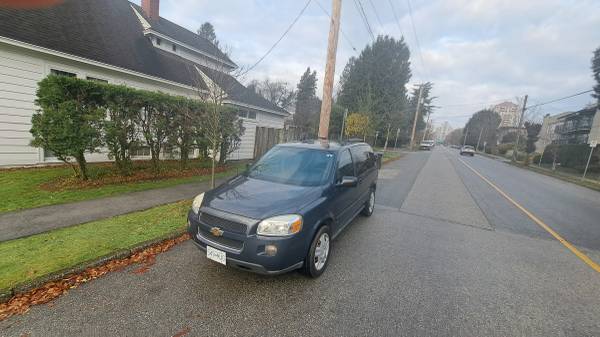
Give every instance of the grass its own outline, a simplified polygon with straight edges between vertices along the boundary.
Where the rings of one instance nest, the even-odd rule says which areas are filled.
[[[575,175],[557,171],[553,171],[550,169],[545,168],[541,168],[536,165],[531,165],[527,166],[520,162],[514,163],[509,163],[515,166],[530,170],[538,173],[553,177],[565,181],[585,187],[598,191],[600,191],[600,181],[595,179],[589,179],[586,176],[586,180],[581,179],[581,175],[575,176]]]
[[[13,240],[0,243],[0,289],[6,289],[11,288],[21,283],[33,280],[42,276],[97,259],[108,254],[133,247],[138,244],[170,234],[185,228],[185,218],[190,205],[189,201],[184,201],[165,205],[142,211],[56,230],[20,239]]]
[[[70,168],[62,166],[52,167],[18,169],[0,170],[0,201],[0,213],[57,204],[100,198],[130,192],[139,191],[171,186],[185,183],[205,181],[210,180],[210,175],[194,175],[167,177],[162,179],[113,183],[96,186],[77,188],[49,189],[42,188],[43,185],[70,178],[73,174]],[[112,164],[90,164],[90,176],[94,179],[99,180],[108,177],[113,177],[116,173]],[[178,170],[176,162],[165,161],[163,169],[166,173]],[[217,174],[217,177],[223,177],[234,173],[241,166],[237,165],[232,167],[227,171]],[[136,162],[136,170],[140,172],[148,169],[149,162]],[[193,161],[191,164],[192,168],[203,168],[207,162]]]

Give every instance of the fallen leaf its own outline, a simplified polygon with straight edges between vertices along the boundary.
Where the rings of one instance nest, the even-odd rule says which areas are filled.
[[[181,337],[189,333],[191,329],[189,327],[185,327],[185,328],[174,335],[172,336],[175,337]]]

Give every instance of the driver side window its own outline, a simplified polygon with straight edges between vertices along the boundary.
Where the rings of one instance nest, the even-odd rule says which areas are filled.
[[[340,179],[344,176],[355,176],[354,166],[352,160],[349,149],[347,149],[340,153],[338,160],[338,166],[336,174],[336,180]]]

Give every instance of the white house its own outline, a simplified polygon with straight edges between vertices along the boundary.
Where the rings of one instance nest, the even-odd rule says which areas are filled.
[[[142,0],[141,6],[122,0],[70,0],[54,7],[38,9],[0,9],[0,166],[39,164],[56,161],[52,154],[30,146],[31,117],[37,109],[35,103],[37,83],[51,73],[118,84],[124,84],[132,87],[198,98],[198,91],[208,91],[207,81],[213,82],[227,92],[225,103],[235,107],[243,121],[246,130],[239,150],[230,156],[233,160],[253,158],[256,127],[282,129],[288,113],[245,87],[229,74],[237,65],[209,41],[182,27],[159,16],[159,0]],[[89,161],[108,161],[106,153],[88,154]],[[142,158],[149,155],[142,150],[136,155]]]

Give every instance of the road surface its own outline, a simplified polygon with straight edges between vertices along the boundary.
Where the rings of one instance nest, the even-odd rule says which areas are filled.
[[[277,277],[265,277],[223,267],[207,260],[191,242],[186,242],[159,256],[149,271],[143,274],[133,274],[135,266],[83,285],[47,305],[33,307],[29,313],[0,322],[0,336],[172,336],[178,334],[195,336],[600,336],[600,274],[473,172],[467,165],[489,180],[521,206],[553,229],[580,252],[594,261],[600,263],[600,193],[483,157],[460,157],[455,150],[437,148],[431,152],[411,153],[381,169],[375,214],[370,218],[358,218],[334,242],[334,251],[327,271],[319,279],[311,280],[295,272]]]

